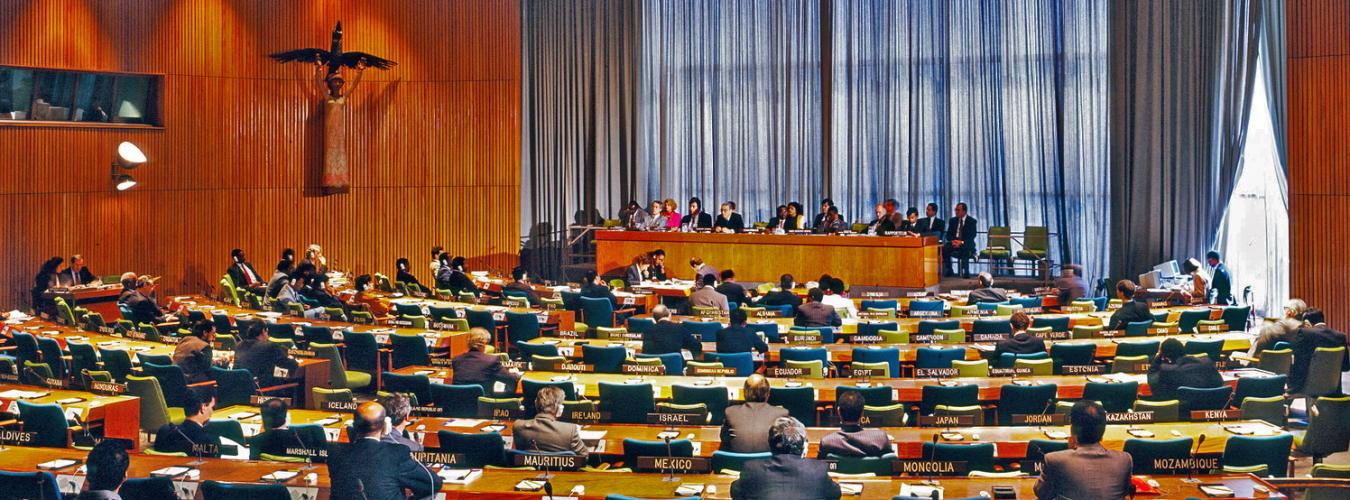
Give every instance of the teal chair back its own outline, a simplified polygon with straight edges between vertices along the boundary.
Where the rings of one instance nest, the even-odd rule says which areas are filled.
[[[918,326],[917,334],[922,335],[932,335],[937,330],[945,330],[960,329],[961,325],[960,320],[933,320],[925,319],[919,321]]]
[[[70,446],[69,429],[62,407],[56,404],[36,404],[18,400],[19,419],[25,432],[31,432],[36,433],[35,439],[28,445],[40,447],[65,448]]]
[[[790,415],[809,427],[817,425],[817,417],[816,412],[817,404],[814,393],[815,389],[807,386],[799,387],[771,387],[768,403],[777,406],[787,409]]]
[[[937,368],[952,368],[952,361],[965,359],[966,352],[964,348],[958,347],[943,348],[921,347],[917,349],[915,366],[918,368],[930,369]]]
[[[937,405],[956,406],[973,406],[979,404],[978,395],[978,386],[973,383],[953,386],[929,385],[922,386],[919,410],[921,415],[931,415]]]
[[[711,468],[714,473],[719,473],[724,470],[741,471],[745,463],[752,460],[767,459],[772,457],[771,453],[767,452],[755,453],[738,453],[718,450],[713,452],[711,459]]]
[[[258,393],[258,387],[253,374],[245,369],[229,369],[212,366],[210,370],[210,376],[217,384],[216,392],[218,409],[236,405],[249,405],[253,395]]]
[[[1025,386],[1006,384],[1000,387],[999,405],[997,405],[998,425],[1003,426],[1012,426],[1012,415],[1023,415],[1049,413],[1054,412],[1054,402],[1057,396],[1057,384],[1044,384]]]
[[[382,390],[386,392],[410,394],[421,404],[432,401],[430,393],[430,379],[424,374],[400,374],[389,372],[383,372],[382,377],[384,384]]]
[[[1148,329],[1152,326],[1153,322],[1152,320],[1145,320],[1147,321],[1131,322],[1125,325],[1125,335],[1129,337],[1142,337],[1148,335]]]
[[[1225,466],[1247,467],[1261,465],[1266,465],[1270,474],[1277,477],[1286,477],[1293,438],[1292,434],[1284,433],[1273,436],[1231,436],[1226,440],[1221,462]]]
[[[53,338],[43,337],[38,340],[39,349],[44,363],[48,364],[54,377],[64,379],[67,377],[67,369],[63,351],[58,341]]]
[[[1231,306],[1224,308],[1221,318],[1228,327],[1229,331],[1245,331],[1247,326],[1248,320],[1251,310],[1251,306],[1243,306],[1241,307]]]
[[[484,387],[476,384],[465,384],[455,385],[435,383],[430,383],[429,390],[432,404],[441,409],[441,416],[447,418],[477,418],[477,402],[478,398],[485,395]],[[531,398],[526,406],[533,407]]]
[[[1057,316],[1051,317],[1033,316],[1032,327],[1039,328],[1048,327],[1055,332],[1065,332],[1070,331],[1070,318],[1067,316]]]
[[[141,366],[144,372],[158,381],[164,396],[167,405],[171,407],[185,407],[188,397],[188,390],[185,376],[181,368],[173,364],[165,365],[143,362]]]
[[[1125,412],[1132,408],[1138,393],[1138,382],[1131,382],[1117,383],[1087,382],[1084,387],[1083,399],[1101,402],[1106,412]]]
[[[373,375],[380,371],[379,364],[378,346],[374,335],[367,332],[355,332],[349,331],[344,334],[343,344],[346,350],[346,361],[348,370],[364,372]]]
[[[54,475],[48,472],[18,472],[0,471],[0,491],[4,491],[8,495],[13,495],[9,498],[30,499],[58,499],[62,498],[57,481]]]
[[[594,365],[596,373],[619,373],[627,354],[624,346],[620,345],[598,346],[586,344],[582,346],[582,353],[583,363]]]
[[[651,383],[632,384],[599,382],[600,412],[610,412],[612,423],[634,423],[641,424],[646,422],[647,414],[656,412],[653,391]]]
[[[956,444],[942,443],[935,443],[924,441],[922,454],[938,461],[955,461],[966,462],[968,471],[994,472],[994,455],[995,447],[993,443]]]
[[[1189,418],[1190,411],[1209,410],[1220,410],[1231,406],[1231,397],[1233,393],[1233,387],[1225,385],[1214,388],[1198,388],[1181,386],[1177,390],[1177,397],[1180,401],[1180,409],[1182,416]]]
[[[1182,311],[1179,317],[1178,324],[1179,328],[1182,333],[1193,333],[1197,324],[1201,321],[1209,319],[1210,313],[1210,309],[1193,309]]]
[[[579,304],[581,309],[582,321],[584,321],[589,328],[604,327],[614,327],[614,308],[612,303],[606,298],[578,297]]]
[[[1050,345],[1050,356],[1054,361],[1055,373],[1061,373],[1063,365],[1089,365],[1094,363],[1096,351],[1096,345],[1091,343],[1070,343],[1058,342]]]
[[[704,321],[686,320],[681,323],[681,328],[699,339],[703,342],[717,342],[717,332],[721,330],[722,326],[719,322],[713,321]]]
[[[478,468],[489,466],[506,466],[505,449],[503,438],[499,432],[473,433],[461,433],[444,430],[438,430],[437,435],[441,452],[453,454],[464,454],[465,462],[461,467]]]
[[[852,358],[853,362],[875,363],[879,362],[883,362],[887,363],[890,377],[898,377],[900,373],[899,349],[894,347],[884,348],[873,348],[859,347],[852,350]],[[893,330],[893,328],[887,328],[887,330]]]
[[[1192,339],[1185,342],[1184,346],[1186,354],[1205,354],[1213,361],[1219,361],[1221,357],[1224,340],[1220,339],[1208,340]]]
[[[100,351],[104,370],[109,372],[115,381],[120,383],[125,382],[127,375],[131,373],[132,367],[132,362],[129,354],[126,350],[110,349],[105,349]]]
[[[1151,359],[1157,355],[1160,343],[1158,340],[1134,340],[1130,341],[1123,341],[1116,344],[1116,351],[1115,356],[1121,357],[1138,356],[1143,355]]]
[[[1194,440],[1189,437],[1171,439],[1126,439],[1124,446],[1124,451],[1130,454],[1133,460],[1133,474],[1175,473],[1176,471],[1155,467],[1155,460],[1176,459],[1183,459],[1191,457],[1191,450]]]
[[[394,334],[389,337],[392,347],[392,368],[396,369],[416,365],[430,365],[430,354],[425,340],[419,335],[410,335]]]
[[[736,369],[736,376],[743,377],[753,374],[755,370],[753,355],[749,352],[743,352],[739,353],[706,353],[705,358],[711,362],[721,362],[724,367],[732,368]]]
[[[672,403],[683,405],[702,404],[709,410],[710,425],[721,425],[725,417],[725,411],[729,404],[729,399],[727,391],[721,387],[713,386],[696,386],[676,384],[672,386]]]
[[[515,312],[509,311],[505,313],[507,328],[507,339],[508,343],[513,345],[517,342],[526,342],[540,336],[540,324],[538,318],[534,313],[524,312]]]
[[[289,490],[282,484],[227,483],[210,480],[206,480],[201,485],[202,500],[290,500]]]

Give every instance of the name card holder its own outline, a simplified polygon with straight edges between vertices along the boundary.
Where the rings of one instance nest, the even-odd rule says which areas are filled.
[[[910,460],[898,460],[893,463],[893,471],[898,474],[923,476],[940,475],[965,475],[967,471],[967,463],[963,461]]]
[[[1233,410],[1194,410],[1190,412],[1191,421],[1201,421],[1208,422],[1232,420],[1239,420],[1243,418],[1241,410]]]
[[[918,423],[919,427],[928,427],[932,428],[939,427],[958,427],[973,426],[974,422],[974,418],[969,415],[935,415],[933,416],[922,416],[918,417]]]
[[[690,367],[688,370],[688,375],[693,376],[733,376],[737,373],[735,368],[719,367]],[[781,368],[771,368],[767,370],[778,370]],[[799,369],[795,369],[793,370],[802,371]],[[772,377],[774,375],[768,375]]]
[[[293,406],[291,398],[281,397],[277,397],[255,394],[250,396],[250,405],[255,406],[260,406],[267,401],[273,399],[277,399],[282,401],[289,407]]]
[[[352,401],[324,401],[320,406],[320,410],[339,412],[354,412],[360,402]]]
[[[655,457],[641,456],[636,459],[638,468],[644,470],[677,471],[687,473],[691,472],[696,473],[700,473],[709,472],[711,468],[710,460],[706,458],[696,457],[665,457],[659,456]]]
[[[803,368],[789,368],[775,367],[766,369],[766,376],[773,378],[787,378],[802,377],[807,375],[807,370]]]
[[[651,375],[665,375],[665,365],[650,365],[628,364],[623,364],[621,367],[621,373],[626,374]]]
[[[646,419],[648,424],[658,425],[679,426],[699,426],[707,424],[702,415],[695,413],[648,413]]]
[[[577,471],[586,465],[588,456],[584,455],[561,455],[526,453],[513,454],[513,466],[522,467],[532,467],[542,470],[567,471]]]
[[[412,452],[413,459],[424,464],[430,464],[434,463],[449,466],[464,464],[466,459],[464,454],[454,453],[428,452],[423,451],[421,452]]]
[[[1027,376],[1032,375],[1033,371],[1032,369],[1027,367],[1017,368],[989,368],[989,375],[992,377],[1006,377]]]
[[[915,368],[915,376],[918,378],[949,378],[959,376],[959,370],[955,368]]]
[[[1061,368],[1063,375],[1074,375],[1097,374],[1101,374],[1106,373],[1106,365],[1099,365],[1093,364],[1091,365],[1063,365]]]
[[[1106,419],[1108,424],[1121,424],[1152,423],[1155,419],[1155,413],[1152,411],[1141,411],[1139,412],[1107,412]]]
[[[1067,415],[1055,413],[1047,413],[1045,414],[1016,414],[1012,415],[1012,424],[1017,425],[1041,426],[1048,425],[1065,425],[1067,422]]]

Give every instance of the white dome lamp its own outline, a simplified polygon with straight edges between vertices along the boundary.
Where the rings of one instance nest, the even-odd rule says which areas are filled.
[[[119,169],[124,170],[132,170],[148,161],[144,153],[137,145],[125,140],[118,145],[112,166],[111,175],[116,191],[126,191],[137,185],[137,181],[127,173],[119,173]]]

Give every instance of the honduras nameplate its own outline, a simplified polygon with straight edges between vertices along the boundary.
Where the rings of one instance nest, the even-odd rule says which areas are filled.
[[[122,383],[95,381],[91,381],[89,387],[92,392],[103,394],[124,394],[127,390],[127,385]]]

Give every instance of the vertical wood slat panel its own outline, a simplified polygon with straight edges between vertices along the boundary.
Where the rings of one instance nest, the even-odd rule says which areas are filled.
[[[1345,214],[1350,212],[1350,131],[1344,119],[1350,115],[1350,3],[1342,0],[1291,0],[1286,3],[1287,15],[1289,99],[1288,114],[1291,295],[1323,309],[1332,325],[1344,329],[1350,316],[1350,259],[1346,258],[1346,246],[1350,244],[1350,227],[1344,223]]]
[[[508,269],[517,261],[519,235],[519,20],[514,0],[328,0],[312,2],[277,2],[270,0],[0,0],[0,64],[165,74],[165,129],[131,130],[0,127],[0,157],[7,158],[10,181],[0,186],[0,305],[26,306],[34,272],[46,257],[82,252],[96,273],[111,274],[127,270],[163,275],[167,293],[196,292],[212,287],[226,269],[230,248],[245,248],[261,273],[268,274],[281,248],[319,243],[337,266],[357,272],[391,272],[395,258],[408,257],[423,270],[432,244],[469,257],[474,266]],[[324,197],[306,196],[308,167],[321,151],[319,106],[304,95],[296,79],[307,71],[270,62],[265,53],[308,46],[327,47],[336,21],[344,23],[344,49],[368,51],[400,62],[391,72],[369,71],[345,110],[353,188],[349,193]],[[128,139],[145,149],[152,162],[133,173],[142,185],[126,193],[113,193],[107,171],[114,146]]]

